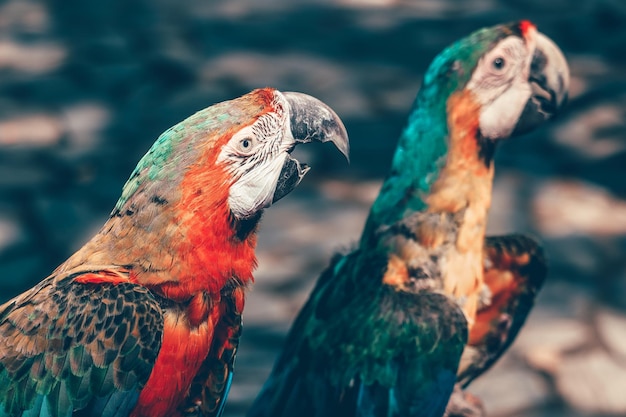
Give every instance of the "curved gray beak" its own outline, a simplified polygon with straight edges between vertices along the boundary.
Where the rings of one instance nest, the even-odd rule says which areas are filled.
[[[551,39],[540,33],[536,33],[536,46],[530,68],[529,79],[532,89],[532,93],[514,130],[513,134],[519,134],[527,132],[556,115],[566,102],[569,89],[569,70],[567,62],[562,52]]]
[[[349,162],[349,141],[347,132],[341,120],[331,108],[317,98],[299,92],[282,92],[289,105],[290,129],[296,145],[313,141],[333,143]],[[309,169],[306,164],[302,164],[292,157],[288,157],[282,169],[272,201],[275,202],[293,190],[299,183]]]
[[[297,143],[308,143],[312,141],[326,142],[331,141],[345,157],[349,162],[349,142],[347,132],[341,120],[333,110],[326,104],[314,97],[302,93],[294,92],[285,92],[283,94],[289,103],[290,107],[290,118],[292,134]]]

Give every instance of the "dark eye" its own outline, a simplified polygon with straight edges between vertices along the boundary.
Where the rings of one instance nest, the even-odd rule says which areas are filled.
[[[237,147],[239,152],[245,155],[246,155],[252,152],[254,147],[255,142],[253,138],[249,136],[248,136],[239,140]]]
[[[493,68],[497,70],[501,70],[505,67],[506,63],[505,59],[501,57],[498,57],[494,59],[492,63]]]

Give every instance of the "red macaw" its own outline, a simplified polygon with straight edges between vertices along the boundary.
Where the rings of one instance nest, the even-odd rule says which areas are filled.
[[[138,417],[220,416],[229,388],[241,329],[245,287],[253,280],[257,226],[263,209],[292,191],[309,169],[289,155],[297,144],[313,141],[332,141],[347,158],[349,146],[344,124],[326,104],[310,96],[267,88],[206,108],[164,132],[137,165],[109,218],[98,234],[36,286],[0,306],[0,416],[67,416]]]

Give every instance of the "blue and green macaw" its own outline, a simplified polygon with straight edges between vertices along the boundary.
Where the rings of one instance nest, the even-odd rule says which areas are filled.
[[[359,243],[352,252],[335,256],[318,281],[310,297],[296,319],[271,374],[249,412],[248,417],[397,416],[439,417],[456,412],[445,410],[455,385],[460,388],[485,370],[506,349],[521,326],[546,272],[540,248],[531,240],[517,235],[484,239],[494,172],[493,156],[497,141],[529,131],[551,118],[566,101],[569,78],[567,63],[557,46],[526,20],[479,30],[449,46],[435,58],[427,72],[393,159],[391,171],[374,203]]]

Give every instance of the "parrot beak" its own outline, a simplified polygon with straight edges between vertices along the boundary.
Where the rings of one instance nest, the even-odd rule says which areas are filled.
[[[569,88],[569,69],[564,55],[552,40],[538,32],[534,33],[535,48],[530,66],[529,77],[532,93],[512,134],[521,134],[529,131],[556,115],[566,102]]]
[[[284,92],[283,94],[289,105],[291,133],[295,142],[294,147],[299,144],[315,141],[324,142],[332,142],[349,162],[349,141],[347,132],[341,120],[329,106],[314,97],[299,92]],[[299,183],[310,168],[289,156],[282,168],[273,198],[274,203],[293,190]]]

